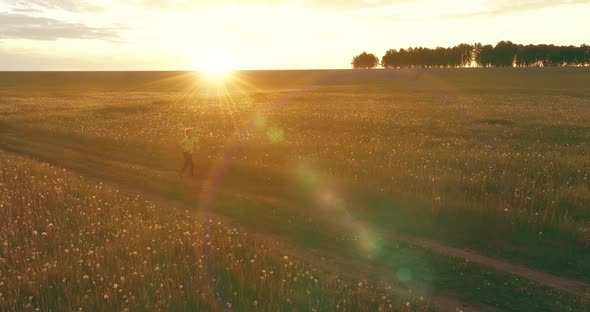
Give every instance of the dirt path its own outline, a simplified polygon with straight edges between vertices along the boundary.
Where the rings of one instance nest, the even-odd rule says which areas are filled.
[[[564,278],[529,268],[525,266],[507,261],[503,259],[493,258],[479,254],[475,252],[458,248],[447,246],[439,242],[415,237],[399,236],[394,236],[395,239],[401,241],[441,254],[455,258],[464,259],[483,266],[491,268],[497,271],[513,274],[555,289],[588,298],[590,298],[590,285],[580,281]]]
[[[414,245],[420,248],[453,258],[464,259],[490,269],[515,275],[564,292],[590,299],[590,285],[580,281],[564,278],[529,268],[525,266],[502,259],[493,258],[479,254],[473,251],[448,246],[440,242],[416,237],[400,236],[392,236],[389,232],[391,239]],[[380,272],[376,272],[364,263],[348,259],[342,259],[332,255],[326,255],[320,251],[301,250],[301,248],[275,235],[267,233],[258,233],[254,235],[259,239],[267,241],[271,239],[280,243],[281,248],[284,252],[303,259],[313,264],[331,271],[373,274],[377,277]],[[406,297],[425,297],[442,311],[494,311],[493,308],[481,306],[469,306],[448,296],[435,294],[422,294],[398,288],[391,290],[395,295]],[[106,183],[129,193],[138,195],[160,206],[194,211],[193,207],[185,203],[170,199],[132,187],[119,184],[115,181],[110,180]],[[282,207],[292,209],[303,209],[293,203],[287,202],[280,198],[244,193],[231,193],[248,201],[268,204],[277,207]],[[224,222],[233,224],[239,228],[239,222],[223,216],[202,212],[195,212],[204,217],[213,217]],[[158,171],[157,175],[176,175],[172,172]],[[77,172],[91,180],[105,182],[94,177]],[[196,188],[200,184],[195,183]],[[187,182],[188,186],[193,183]]]
[[[406,243],[447,256],[460,259],[464,259],[476,264],[493,269],[497,271],[516,275],[549,287],[576,295],[585,297],[590,299],[590,285],[580,281],[564,278],[540,271],[503,259],[489,257],[478,253],[474,251],[448,246],[441,242],[415,237],[388,234],[388,237],[394,240]],[[293,204],[285,202],[278,198],[264,197],[257,195],[252,195],[253,199],[277,206],[289,207],[293,208]],[[244,193],[240,196],[246,196]],[[382,234],[387,235],[387,233]]]
[[[339,275],[354,279],[371,277],[378,281],[381,272],[359,261],[346,259],[317,250],[303,250],[294,244],[275,234],[258,231],[254,232],[246,228],[249,233],[257,240],[271,243],[278,248],[286,255],[301,259],[322,269],[331,272],[338,272]],[[390,292],[394,295],[401,298],[422,298],[435,306],[439,311],[450,312],[474,312],[478,311],[487,312],[495,312],[500,310],[486,306],[476,306],[464,303],[451,297],[438,294],[427,293],[415,290],[392,286]],[[242,227],[238,221],[224,216],[203,211],[195,211],[193,206],[153,194],[127,186],[111,182],[107,184],[131,195],[138,195],[158,206],[192,212],[204,220],[212,218],[239,228]],[[279,199],[241,193],[236,196],[262,202],[272,202],[275,206],[285,202]],[[101,180],[85,177],[97,181]]]

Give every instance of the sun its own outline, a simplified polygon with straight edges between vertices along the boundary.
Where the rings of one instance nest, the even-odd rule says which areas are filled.
[[[226,80],[227,76],[231,69],[222,59],[217,56],[211,55],[200,61],[202,64],[200,70],[204,71],[209,79],[216,81]]]
[[[218,50],[208,50],[195,54],[193,61],[193,69],[205,73],[207,79],[213,82],[221,82],[227,80],[230,76],[233,66],[230,57],[222,51]]]

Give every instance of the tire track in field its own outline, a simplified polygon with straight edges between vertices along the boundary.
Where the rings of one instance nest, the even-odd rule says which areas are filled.
[[[489,257],[469,250],[448,246],[436,241],[416,237],[402,236],[397,235],[392,237],[400,241],[447,256],[461,259],[487,267],[489,267],[497,271],[513,274],[558,290],[580,296],[585,297],[590,299],[590,285],[581,281],[561,277],[533,269],[520,264],[515,263],[502,259]]]
[[[304,249],[276,234],[257,229],[252,232],[250,228],[244,227],[238,220],[222,215],[200,210],[195,211],[193,206],[189,204],[170,199],[129,186],[110,181],[105,184],[134,196],[138,195],[158,206],[192,212],[205,220],[213,218],[247,231],[256,239],[265,242],[270,242],[277,245],[286,255],[301,259],[325,271],[353,279],[370,276],[375,281],[379,281],[380,271],[358,260],[353,260],[332,254],[328,255],[320,250],[314,249]],[[389,292],[397,297],[404,298],[423,299],[436,307],[437,311],[452,312],[497,312],[501,310],[485,305],[473,305],[462,302],[444,294],[435,294],[413,289],[406,289],[391,284]],[[234,192],[230,195],[253,201],[264,202],[271,200],[275,206],[282,200],[251,194]],[[100,179],[85,176],[85,178],[99,182]]]
[[[394,240],[409,244],[443,255],[454,258],[461,259],[487,267],[491,268],[497,271],[512,274],[533,281],[551,288],[590,299],[590,284],[580,281],[557,276],[527,267],[526,266],[503,259],[486,256],[471,250],[448,246],[442,242],[421,238],[415,236],[393,235],[390,233],[381,233],[385,237],[389,237]],[[251,200],[256,200],[264,202],[270,205],[281,206],[291,209],[302,209],[296,205],[284,202],[282,199],[265,196],[255,195],[250,195],[242,193],[241,196],[250,196]]]
[[[75,168],[64,166],[58,162],[44,158],[43,162],[66,169],[88,180],[114,188],[133,196],[138,195],[162,208],[170,208],[185,211],[189,211],[204,219],[214,218],[228,224],[246,230],[259,240],[276,244],[286,254],[303,260],[326,271],[350,278],[363,278],[370,277],[375,281],[379,281],[380,272],[360,260],[353,260],[326,253],[320,250],[303,249],[295,244],[276,234],[258,230],[254,231],[241,225],[238,220],[222,215],[200,210],[194,210],[194,205],[165,197],[127,184],[121,183],[110,178],[104,179],[79,171]],[[464,303],[444,294],[433,294],[410,289],[405,289],[391,284],[390,293],[401,299],[405,298],[422,299],[436,307],[437,311],[454,312],[460,311],[465,312],[477,311],[494,312],[499,310],[483,305],[473,305]],[[224,192],[224,195],[234,196],[255,202],[264,203],[272,202],[274,206],[286,204],[283,200],[253,194],[233,192]],[[0,149],[2,151],[25,158],[31,158],[32,155],[14,150]],[[161,175],[178,175],[172,171],[153,170],[147,167],[143,170],[154,171]],[[201,185],[197,181],[186,183],[201,187]],[[120,166],[126,164],[119,162],[113,162]],[[289,205],[290,209],[297,206]]]
[[[499,271],[515,275],[538,283],[554,289],[590,299],[590,285],[580,281],[564,278],[540,271],[503,259],[489,257],[470,250],[447,246],[441,242],[412,236],[394,235],[390,233],[382,233],[394,240],[413,245],[419,248],[457,259],[464,259],[473,263]],[[108,183],[125,191],[136,194],[156,203],[174,208],[189,208],[188,204],[165,198],[128,185],[123,185],[112,179],[107,179]],[[494,311],[493,308],[482,306],[475,307],[466,305],[450,297],[431,295],[427,299],[443,311]],[[241,192],[223,191],[224,195],[234,196],[250,201],[263,203],[273,206],[301,210],[305,208],[286,201],[281,198]],[[292,254],[305,258],[323,258],[321,254],[311,255],[308,250],[304,251],[276,235],[267,233],[259,233],[259,237],[267,239],[270,234],[284,246],[288,246],[287,250],[293,250]],[[178,175],[173,171],[165,171],[136,165],[133,167],[141,167],[143,171],[154,172],[158,175]],[[339,259],[330,265],[321,265],[328,269],[333,269],[343,263],[352,261],[348,259]],[[100,177],[90,176],[73,168],[67,168],[80,175],[95,181],[101,181]],[[398,295],[407,297],[411,295],[406,289],[393,289]],[[215,213],[216,218],[239,224],[239,220],[235,220]],[[6,150],[7,152],[27,157],[32,156],[15,150]],[[47,159],[43,160],[49,163],[63,167],[64,164]],[[360,263],[355,263],[355,267],[368,267]],[[122,166],[126,163],[114,162],[117,166]],[[314,260],[314,265],[322,263]],[[199,184],[196,182],[189,182],[189,184]],[[412,296],[418,297],[417,293]]]

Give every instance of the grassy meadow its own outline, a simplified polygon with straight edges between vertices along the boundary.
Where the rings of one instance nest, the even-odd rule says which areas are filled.
[[[0,250],[0,309],[105,309],[225,309],[230,304],[237,310],[331,310],[431,309],[418,298],[448,297],[472,306],[511,311],[578,311],[589,308],[587,296],[576,295],[404,243],[398,237],[419,237],[509,261],[561,277],[590,283],[590,79],[589,68],[491,68],[487,69],[455,69],[347,71],[273,71],[237,72],[224,83],[208,81],[202,74],[178,72],[84,73],[0,73],[0,144],[2,163]],[[186,127],[193,127],[201,147],[195,154],[196,177],[177,177],[183,159],[178,144]],[[124,196],[127,189],[186,208],[189,212]],[[387,285],[421,294],[412,300],[394,295]],[[286,264],[279,240],[293,246]],[[203,256],[213,258],[201,272],[196,265]],[[222,225],[200,218],[201,214],[219,216]],[[318,266],[316,259],[331,259],[339,264]],[[302,283],[281,284],[298,275]],[[370,289],[359,289],[359,283],[372,285]],[[108,184],[122,187],[119,194]],[[256,239],[244,234],[257,233]]]
[[[0,164],[2,194],[0,200],[3,216],[0,226],[2,241],[0,264],[0,309],[8,311],[67,311],[76,310],[99,311],[211,310],[264,311],[292,310],[298,308],[320,311],[341,309],[359,311],[430,310],[424,302],[404,301],[391,295],[391,287],[342,277],[276,251],[277,242],[251,237],[248,232],[204,215],[196,216],[187,211],[167,210],[137,196],[130,196],[100,183],[92,182],[59,168],[2,153]]]

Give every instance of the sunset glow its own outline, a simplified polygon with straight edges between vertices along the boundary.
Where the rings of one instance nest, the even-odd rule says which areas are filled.
[[[200,53],[195,53],[193,57],[191,66],[193,70],[205,72],[208,80],[215,82],[220,82],[226,80],[229,76],[232,69],[232,62],[228,55],[222,50],[211,50],[204,51]]]
[[[407,311],[590,311],[590,55],[590,0],[0,0],[0,311]]]
[[[461,43],[495,44],[502,39],[524,44],[541,43],[564,45],[581,45],[587,39],[583,30],[590,28],[590,1],[488,1],[484,0],[466,1],[366,1],[291,0],[278,2],[266,0],[223,1],[144,1],[100,1],[96,0],[76,1],[55,0],[45,1],[24,1],[0,0],[0,70],[179,70],[200,69],[218,73],[233,69],[280,69],[349,68],[351,57],[363,51],[381,56],[391,48],[451,46]],[[203,59],[212,51],[222,51],[222,56],[215,54],[213,60]]]

